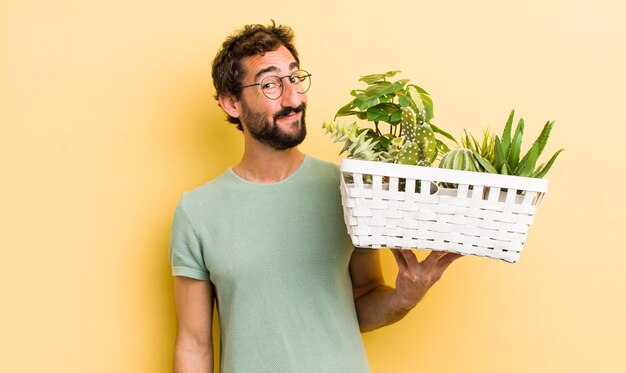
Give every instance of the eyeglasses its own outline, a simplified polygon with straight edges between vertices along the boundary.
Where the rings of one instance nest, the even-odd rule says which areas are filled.
[[[289,78],[288,80],[297,93],[303,94],[309,90],[311,83],[311,74],[304,70],[298,70],[289,75],[281,77],[277,76],[268,76],[262,79],[259,83],[243,86],[240,88],[244,88],[256,86],[260,86],[263,93],[268,99],[275,100],[281,97],[284,88],[283,81],[284,78]]]

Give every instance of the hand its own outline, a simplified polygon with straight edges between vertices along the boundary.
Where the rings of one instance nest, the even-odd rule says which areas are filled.
[[[461,254],[433,251],[421,262],[417,258],[415,254],[412,250],[400,249],[391,249],[398,265],[399,270],[396,281],[396,293],[400,298],[400,303],[408,310],[413,308],[421,299],[425,294],[441,277],[443,273],[453,261],[462,256]]]

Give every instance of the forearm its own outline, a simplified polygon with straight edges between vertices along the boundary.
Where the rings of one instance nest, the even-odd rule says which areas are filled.
[[[399,295],[395,289],[385,285],[381,285],[355,299],[355,304],[359,325],[361,332],[368,332],[396,322],[400,320],[417,304],[412,302],[409,303]]]
[[[426,259],[420,262],[411,250],[391,250],[395,258],[399,268],[395,283],[395,289],[385,285],[382,273],[378,251],[366,253],[353,253],[350,264],[350,271],[353,282],[354,301],[360,328],[362,332],[370,331],[396,322],[402,319],[409,311],[415,307],[428,291],[439,279],[446,268],[455,260],[462,255],[458,254],[431,252]]]

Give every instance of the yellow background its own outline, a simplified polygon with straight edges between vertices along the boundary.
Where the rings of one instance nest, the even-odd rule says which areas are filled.
[[[456,262],[416,309],[398,324],[364,335],[372,372],[626,372],[626,290],[624,234],[625,128],[626,4],[622,1],[362,1],[266,2],[252,1],[0,1],[0,372],[170,372],[175,329],[175,313],[167,255],[170,225],[175,204],[182,192],[204,183],[238,161],[242,148],[241,134],[226,123],[213,98],[209,64],[224,37],[245,23],[268,23],[270,18],[294,27],[303,64],[313,75],[308,114],[309,135],[302,150],[335,163],[340,145],[331,143],[320,128],[348,98],[360,75],[396,69],[431,93],[435,103],[435,123],[458,136],[464,127],[478,133],[488,125],[500,130],[511,108],[526,119],[527,146],[548,119],[557,121],[546,152],[567,148],[549,174],[550,190],[530,231],[530,237],[518,265],[469,256]],[[392,284],[396,266],[386,250],[383,256],[386,279]]]

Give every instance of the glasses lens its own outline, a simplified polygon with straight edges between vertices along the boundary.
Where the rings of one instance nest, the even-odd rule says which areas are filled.
[[[268,99],[276,99],[280,97],[282,93],[282,89],[283,87],[280,78],[274,76],[270,76],[263,79],[260,83],[262,91]]]
[[[298,93],[302,94],[308,91],[310,87],[311,83],[311,75],[307,72],[303,70],[298,70],[292,74],[290,78],[290,82],[294,85],[294,87]]]

